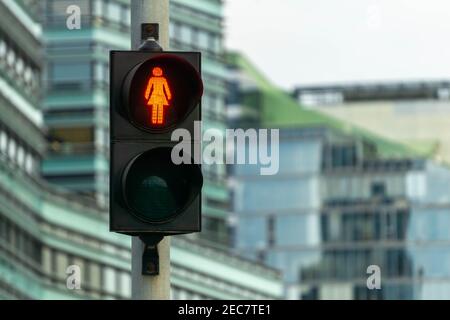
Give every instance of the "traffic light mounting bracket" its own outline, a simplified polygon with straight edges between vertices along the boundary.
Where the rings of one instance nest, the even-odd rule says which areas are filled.
[[[140,51],[158,52],[162,52],[163,50],[161,46],[160,46],[158,42],[159,38],[159,24],[155,23],[145,23],[141,24],[141,43],[138,49]]]
[[[159,24],[157,23],[142,23],[141,26],[141,41],[144,41],[150,38],[154,38],[155,41],[159,41]]]
[[[149,234],[145,235],[139,235],[140,240],[144,243],[144,248],[142,256],[142,275],[159,275],[159,257],[157,245],[164,237],[160,235]]]

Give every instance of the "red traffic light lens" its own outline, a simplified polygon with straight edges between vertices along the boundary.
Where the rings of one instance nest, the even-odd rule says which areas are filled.
[[[194,109],[199,102],[203,92],[203,87],[200,75],[196,70],[188,61],[173,54],[162,54],[149,59],[133,68],[127,76],[123,88],[124,92],[124,101],[130,121],[140,129],[152,131],[158,131],[168,129],[176,125],[185,119],[188,114]]]

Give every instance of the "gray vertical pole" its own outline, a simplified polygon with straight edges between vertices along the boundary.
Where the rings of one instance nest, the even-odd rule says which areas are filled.
[[[170,237],[164,237],[162,241],[158,244],[159,262],[159,275],[155,276],[145,276],[141,275],[142,267],[143,242],[137,237],[132,237],[132,298],[143,300],[165,300],[170,299]],[[159,43],[162,48],[167,50],[169,46],[169,0],[131,0],[131,46],[132,50],[137,50],[141,43],[141,23],[159,23]]]

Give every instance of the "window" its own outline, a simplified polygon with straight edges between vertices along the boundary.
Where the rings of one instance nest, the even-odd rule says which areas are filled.
[[[89,143],[93,142],[94,136],[94,131],[92,127],[73,127],[69,128],[59,128],[48,131],[52,137],[57,139],[63,142],[78,143]]]
[[[202,98],[202,107],[204,108],[211,109],[211,96],[207,93],[205,93]]]
[[[66,270],[69,264],[68,263],[68,258],[66,254],[62,252],[58,252],[57,254],[56,252],[56,276],[60,279],[65,279],[66,277]]]
[[[181,28],[180,24],[175,22],[175,23],[172,24],[173,33],[173,37],[177,40],[180,40],[181,32]]]
[[[6,153],[7,148],[8,138],[5,132],[1,131],[0,134],[0,150],[2,153]]]
[[[237,248],[244,249],[250,247],[257,249],[260,248],[266,248],[268,236],[267,233],[268,228],[266,222],[266,217],[241,217],[240,222],[236,230],[237,234]]]
[[[184,300],[189,299],[189,297],[188,293],[184,290],[179,290],[178,293],[178,297],[180,300]]]
[[[103,270],[103,288],[106,292],[111,293],[115,293],[116,291],[116,274],[115,270],[109,267],[105,267]]]
[[[91,75],[91,66],[89,62],[75,62],[71,63],[56,63],[52,65],[51,72],[51,77],[53,81],[71,81],[69,82],[80,80],[86,80],[90,79]]]
[[[326,148],[324,156],[324,166],[334,168],[347,167],[356,165],[357,161],[357,155],[355,146],[350,145],[334,145]]]
[[[25,169],[29,174],[33,173],[33,158],[31,154],[27,154],[25,160]]]
[[[22,167],[24,165],[24,161],[25,153],[23,148],[19,146],[17,150],[17,164]]]
[[[219,53],[221,49],[221,42],[220,37],[219,35],[211,34],[210,33],[208,48],[215,53]]]
[[[172,22],[170,22],[169,25],[169,37],[170,39],[174,38],[175,34],[175,24]]]
[[[122,7],[122,16],[123,16],[121,21],[127,26],[130,26],[131,24],[131,11],[129,7]]]
[[[174,289],[170,290],[171,297],[169,298],[172,300],[178,300],[179,298],[179,289],[177,288],[172,288]]]
[[[110,2],[109,1],[108,8],[108,15],[107,13],[108,18],[116,22],[120,22],[122,17],[121,16],[121,8],[119,4],[118,3]]]
[[[6,55],[7,48],[6,44],[4,40],[0,40],[0,58],[2,58],[3,59]]]
[[[85,282],[86,276],[86,269],[85,260],[79,257],[72,257],[71,262],[70,260],[70,265],[74,265],[79,267],[80,271],[81,281],[81,288],[83,284],[88,282]]]
[[[7,61],[8,65],[12,66],[14,64],[15,60],[15,54],[13,50],[11,49],[10,49],[7,55]]]
[[[94,79],[97,81],[105,81],[107,80],[105,76],[105,66],[103,63],[99,63],[99,62],[95,64],[94,75]]]
[[[386,189],[385,184],[381,182],[373,182],[371,186],[371,192],[372,196],[384,196],[386,193]]]
[[[32,71],[30,67],[26,67],[25,71],[24,72],[24,78],[27,83],[31,81],[32,75]]]
[[[44,247],[42,251],[42,265],[44,273],[50,275],[52,274],[52,252],[50,248],[46,247]]]
[[[387,212],[385,215],[385,235],[386,239],[396,239],[398,238],[397,231],[397,217],[395,213],[391,212]]]
[[[224,102],[224,98],[220,96],[216,95],[215,94],[212,101],[213,103],[212,105],[215,112],[219,115],[223,115],[225,110]]]
[[[92,262],[88,264],[89,282],[89,286],[94,289],[98,290],[101,288],[101,284],[100,267],[99,265],[93,262]]]
[[[192,28],[191,31],[191,38],[189,39],[184,39],[189,42],[192,46],[197,47],[199,46],[199,35],[200,31],[196,28]]]
[[[94,0],[93,3],[93,15],[101,17],[103,14],[103,8],[102,1],[100,0]]]
[[[317,300],[319,297],[319,291],[317,287],[313,287],[307,291],[303,291],[300,295],[300,299],[303,300]]]
[[[341,240],[342,236],[342,216],[337,212],[330,212],[323,215],[322,214],[323,232],[323,239],[330,242],[335,241]]]
[[[131,295],[131,279],[130,274],[123,272],[121,272],[120,275],[120,281],[119,279],[120,285],[120,294],[124,297],[130,297]]]
[[[9,142],[8,154],[11,160],[13,160],[15,158],[16,152],[16,145],[15,141],[11,139]]]
[[[275,244],[275,230],[276,228],[275,219],[273,216],[269,216],[267,219],[267,244],[270,246],[274,246]]]
[[[209,48],[208,47],[209,41],[209,37],[207,32],[203,31],[199,31],[198,34],[198,44],[201,49],[211,49]]]
[[[184,25],[182,25],[180,29],[181,29],[181,41],[188,43],[192,42],[191,41],[192,35],[192,31],[188,26]]]
[[[23,59],[19,58],[16,64],[16,70],[17,74],[21,74],[24,68],[24,64]]]
[[[38,73],[35,69],[34,71],[32,71],[31,75],[30,84],[32,88],[36,88],[38,86],[39,78],[38,80],[39,76]]]

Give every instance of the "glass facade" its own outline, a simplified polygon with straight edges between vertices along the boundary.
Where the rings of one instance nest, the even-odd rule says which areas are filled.
[[[107,197],[109,128],[108,123],[108,61],[109,49],[124,49],[129,47],[129,2],[104,0],[56,1],[19,0],[15,1],[0,1],[0,284],[0,299],[129,299],[131,294],[130,259],[130,238],[109,232],[105,201]],[[223,250],[199,241],[176,237],[171,241],[172,298],[199,299],[273,299],[282,297],[282,289],[279,272],[257,263],[248,261]],[[80,30],[66,30],[67,5],[79,5],[82,15]],[[72,291],[67,284],[69,266],[78,266],[81,273],[81,289]],[[222,196],[221,189],[211,194]]]
[[[100,207],[106,207],[108,195],[109,128],[108,117],[109,49],[129,49],[130,11],[129,4],[125,1],[108,1],[86,0],[84,1],[46,1],[42,3],[45,50],[47,55],[44,110],[45,122],[49,129],[50,149],[42,167],[43,176],[51,182],[78,193],[95,198]],[[67,12],[68,5],[78,5],[81,15],[80,30],[71,30],[66,28]]]
[[[338,119],[342,119],[349,123],[363,127],[381,136],[389,139],[401,141],[412,148],[435,159],[436,161],[450,163],[450,142],[448,133],[450,109],[449,97],[450,83],[445,80],[409,81],[405,79],[405,81],[370,83],[359,83],[327,86],[302,86],[294,90],[294,96],[303,105]],[[379,119],[382,114],[382,121],[373,121]]]
[[[256,258],[283,271],[286,297],[290,299],[450,299],[450,238],[448,230],[450,226],[450,171],[447,166],[413,155],[398,157],[384,157],[374,141],[344,133],[327,126],[302,126],[299,118],[299,125],[280,126],[280,165],[278,173],[272,176],[260,176],[258,165],[236,165],[232,167],[233,207],[235,212],[234,243],[237,252]],[[239,106],[244,114],[247,108],[260,108],[261,115],[267,88],[261,89],[259,103],[247,104],[246,95],[254,95],[254,89],[247,90],[252,75],[231,65],[236,76],[230,85],[236,90],[232,107]],[[371,265],[379,266],[381,273],[381,290],[371,290],[367,288],[368,270]],[[250,125],[258,127],[259,123],[255,121]],[[232,123],[239,127],[239,119]]]
[[[46,92],[44,107],[46,124],[49,128],[50,146],[49,155],[42,166],[43,175],[51,182],[85,195],[94,197],[100,206],[107,206],[108,190],[108,147],[109,143],[108,110],[109,50],[129,48],[130,18],[130,10],[129,1],[108,0],[59,1],[46,0],[44,7],[44,32],[48,61],[46,67]],[[175,0],[170,2],[170,45],[172,50],[202,51],[202,75],[205,87],[202,105],[203,129],[212,127],[224,131],[225,121],[226,70],[223,57],[222,2],[214,0],[201,1]],[[202,238],[228,245],[228,230],[226,226],[229,198],[229,193],[226,186],[226,167],[222,165],[203,165],[205,181],[203,196],[204,228]],[[66,9],[69,4],[80,6],[81,14],[81,30],[65,30],[67,16]]]
[[[224,132],[226,124],[225,112],[226,82],[227,72],[224,59],[223,40],[223,22],[222,1],[216,0],[203,0],[199,1],[189,0],[171,0],[170,5],[170,46],[172,50],[202,51],[202,75],[204,86],[204,91],[202,99],[202,131],[211,128]],[[229,208],[229,193],[226,183],[226,166],[216,164],[210,165],[202,164],[202,170],[205,181],[202,193],[202,208],[203,220],[201,237],[205,240],[228,246],[229,242],[227,219]]]

